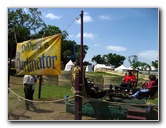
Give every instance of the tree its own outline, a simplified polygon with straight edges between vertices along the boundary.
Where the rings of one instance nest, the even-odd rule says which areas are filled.
[[[154,66],[157,70],[158,68],[158,60],[154,60],[156,61],[152,61],[152,66]]]
[[[107,55],[102,55],[104,56],[99,55],[95,56],[92,58],[92,62],[97,62],[95,63],[110,65],[110,64],[115,66],[116,67],[120,66],[122,63],[123,65],[123,63],[125,59],[125,57],[120,55],[110,53]]]
[[[84,66],[91,65],[93,64],[87,61],[84,61],[83,64]]]
[[[89,48],[87,45],[83,45],[83,61],[85,57]],[[80,50],[80,45],[76,45],[77,59],[79,62],[80,58],[80,53],[81,55]]]
[[[145,69],[149,66],[147,66],[148,64],[144,62],[141,62],[137,61],[137,67],[141,67],[140,70],[147,70]]]
[[[49,36],[61,33],[62,35],[62,40],[65,40],[67,38],[68,34],[66,31],[61,31],[59,28],[59,27],[51,25],[46,25],[46,26],[42,28],[39,32],[31,36],[33,37],[30,38],[37,39],[35,38],[40,38],[44,35],[45,36]]]
[[[74,51],[73,46],[76,45],[75,49],[76,51],[76,59],[72,59],[72,61],[78,61],[79,63],[80,57],[80,45],[76,44],[76,42],[74,41],[68,40],[64,40],[62,41],[61,54],[61,60],[63,61],[64,65],[69,61],[69,57],[68,59],[67,56],[71,56],[74,55]],[[87,53],[88,49],[89,49],[87,45],[83,45],[83,59],[84,59]]]
[[[15,57],[16,49],[16,40],[14,43],[14,31],[12,30],[15,30],[15,33],[17,38],[17,42],[21,42],[27,40],[29,40],[31,35],[31,32],[36,33],[42,28],[46,26],[45,25],[44,20],[43,22],[40,16],[41,16],[41,12],[36,8],[29,8],[29,12],[28,14],[24,12],[25,11],[21,8],[19,8],[15,10],[16,11],[8,9],[8,48],[12,47],[11,46],[11,42],[13,44],[12,46],[13,52],[12,57]],[[8,55],[10,55],[10,50],[8,50]]]
[[[94,56],[91,60],[93,62],[95,62],[99,64],[106,64],[106,61],[100,56],[102,55],[98,55]]]
[[[107,64],[111,64],[115,66],[116,67],[117,67],[123,64],[125,59],[127,59],[125,57],[120,55],[110,53],[106,56],[108,61],[107,60]]]
[[[129,61],[131,67],[132,65],[133,69],[136,69],[137,68],[139,63],[138,62],[138,56],[136,55],[132,55],[128,57],[128,61]]]

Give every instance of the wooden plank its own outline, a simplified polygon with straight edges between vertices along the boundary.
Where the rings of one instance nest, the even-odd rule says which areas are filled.
[[[128,109],[128,112],[139,113],[146,113],[146,110],[140,110],[132,109]]]
[[[127,115],[127,119],[140,120],[146,120],[146,117],[136,116],[131,115]]]

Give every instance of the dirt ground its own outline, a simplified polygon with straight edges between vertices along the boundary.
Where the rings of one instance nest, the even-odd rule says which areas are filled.
[[[60,120],[64,121],[69,120],[74,120],[75,118],[73,114],[67,113],[66,112],[65,106],[64,103],[51,103],[43,104],[44,103],[36,105],[35,105],[37,109],[35,110],[31,109],[27,111],[28,110],[23,109],[19,108],[21,109],[17,109],[14,111],[9,113],[8,116],[8,120],[27,120],[25,121],[30,120],[28,121],[35,120],[39,121],[41,120],[52,121],[56,121],[56,120],[60,121]],[[92,120],[95,118],[90,117],[86,117],[84,116],[83,115],[82,120]]]

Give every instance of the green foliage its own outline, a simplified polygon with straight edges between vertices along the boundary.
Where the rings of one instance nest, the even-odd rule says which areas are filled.
[[[15,29],[16,34],[17,38],[17,41],[20,42],[27,40],[29,40],[30,35],[30,31],[34,31],[32,32],[36,33],[43,27],[45,27],[45,24],[43,20],[42,22],[41,16],[41,12],[36,8],[29,8],[29,12],[28,14],[24,12],[25,11],[21,8],[19,8],[14,11],[10,11],[10,9],[8,9],[8,32],[10,36],[9,37],[12,37],[13,33],[13,29]],[[13,43],[11,39],[12,38],[9,38],[9,43]]]
[[[106,64],[106,60],[100,55],[98,55],[94,56],[91,60],[93,61],[91,62],[95,62],[99,64]]]
[[[83,64],[84,66],[91,65],[93,64],[87,61],[84,61]]]
[[[158,68],[158,60],[154,60],[156,61],[152,61],[152,66],[154,66],[157,70]]]
[[[136,55],[132,55],[128,57],[128,62],[129,60],[130,66],[132,66],[135,70],[137,67],[141,67],[140,70],[146,70],[148,67],[151,71],[151,66],[148,64],[147,63],[138,61],[138,56]]]
[[[8,10],[8,45],[9,49],[11,46],[13,51],[12,58],[15,57],[16,49],[16,43],[18,42],[22,42],[26,40],[29,40],[31,35],[31,31],[35,33],[37,33],[41,28],[45,26],[45,23],[42,21],[41,16],[41,12],[36,8],[29,8],[29,12],[28,14],[24,12],[25,11],[21,8],[19,8],[14,11],[9,9]],[[8,50],[8,55],[10,55],[10,51],[12,50]]]
[[[115,66],[116,67],[121,66],[119,65],[123,64],[123,63],[125,59],[125,57],[120,55],[110,53],[107,55],[102,55],[104,56],[99,55],[95,56],[92,58],[92,62],[95,62],[99,64],[103,64],[110,65],[110,64]]]
[[[68,35],[69,34],[65,31],[62,32],[59,28],[59,27],[54,26],[50,25],[48,25],[44,27],[37,33],[32,35],[31,38],[35,39],[38,38],[49,36],[61,33],[62,35],[62,40],[66,39]]]
[[[123,63],[126,58],[123,56],[116,54],[108,53],[110,54],[106,55],[108,62],[107,60],[107,64],[111,64],[115,66],[116,67],[117,67],[123,64]]]
[[[128,62],[129,60],[130,66],[132,66],[135,70],[137,66],[138,67],[139,62],[138,61],[138,56],[136,55],[132,55],[128,57]]]
[[[61,60],[63,61],[64,65],[69,61],[69,57],[68,59],[67,56],[71,56],[74,55],[74,47],[73,49],[74,45],[76,45],[76,49],[75,47],[76,53],[76,59],[72,59],[72,61],[74,61],[79,60],[80,56],[80,45],[77,45],[75,41],[67,40],[63,40],[62,43],[61,52],[62,56],[61,54]],[[86,53],[87,55],[88,46],[87,45],[83,45],[83,58],[84,60]]]
[[[153,99],[155,100],[148,99],[147,102],[150,103],[154,104],[158,104],[158,98]]]

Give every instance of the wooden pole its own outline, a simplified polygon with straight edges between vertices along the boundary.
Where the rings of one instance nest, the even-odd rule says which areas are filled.
[[[81,40],[80,51],[80,65],[79,80],[79,85],[78,82],[78,77],[76,74],[75,87],[76,91],[76,95],[82,95],[82,91],[83,79],[83,12],[82,10],[80,15],[81,19],[81,35],[80,42]],[[78,96],[75,96],[75,120],[81,120],[82,118],[82,98]]]
[[[80,48],[80,62],[81,74],[83,73],[83,11],[81,11],[81,16],[80,14],[81,18],[81,32],[80,36],[81,34],[80,39],[81,43]]]
[[[41,97],[41,90],[42,82],[43,78],[42,80],[42,75],[40,75],[39,78],[39,86],[38,95],[38,99],[42,98]],[[45,31],[42,36],[43,39],[45,36]]]
[[[42,98],[41,97],[41,91],[42,79],[42,75],[40,75],[39,78],[39,86],[38,95],[38,99]]]
[[[81,120],[81,115],[82,111],[81,113],[82,110],[80,108],[80,99],[82,98],[79,97],[80,93],[79,89],[80,77],[80,68],[78,65],[74,68],[75,76],[75,120]]]

